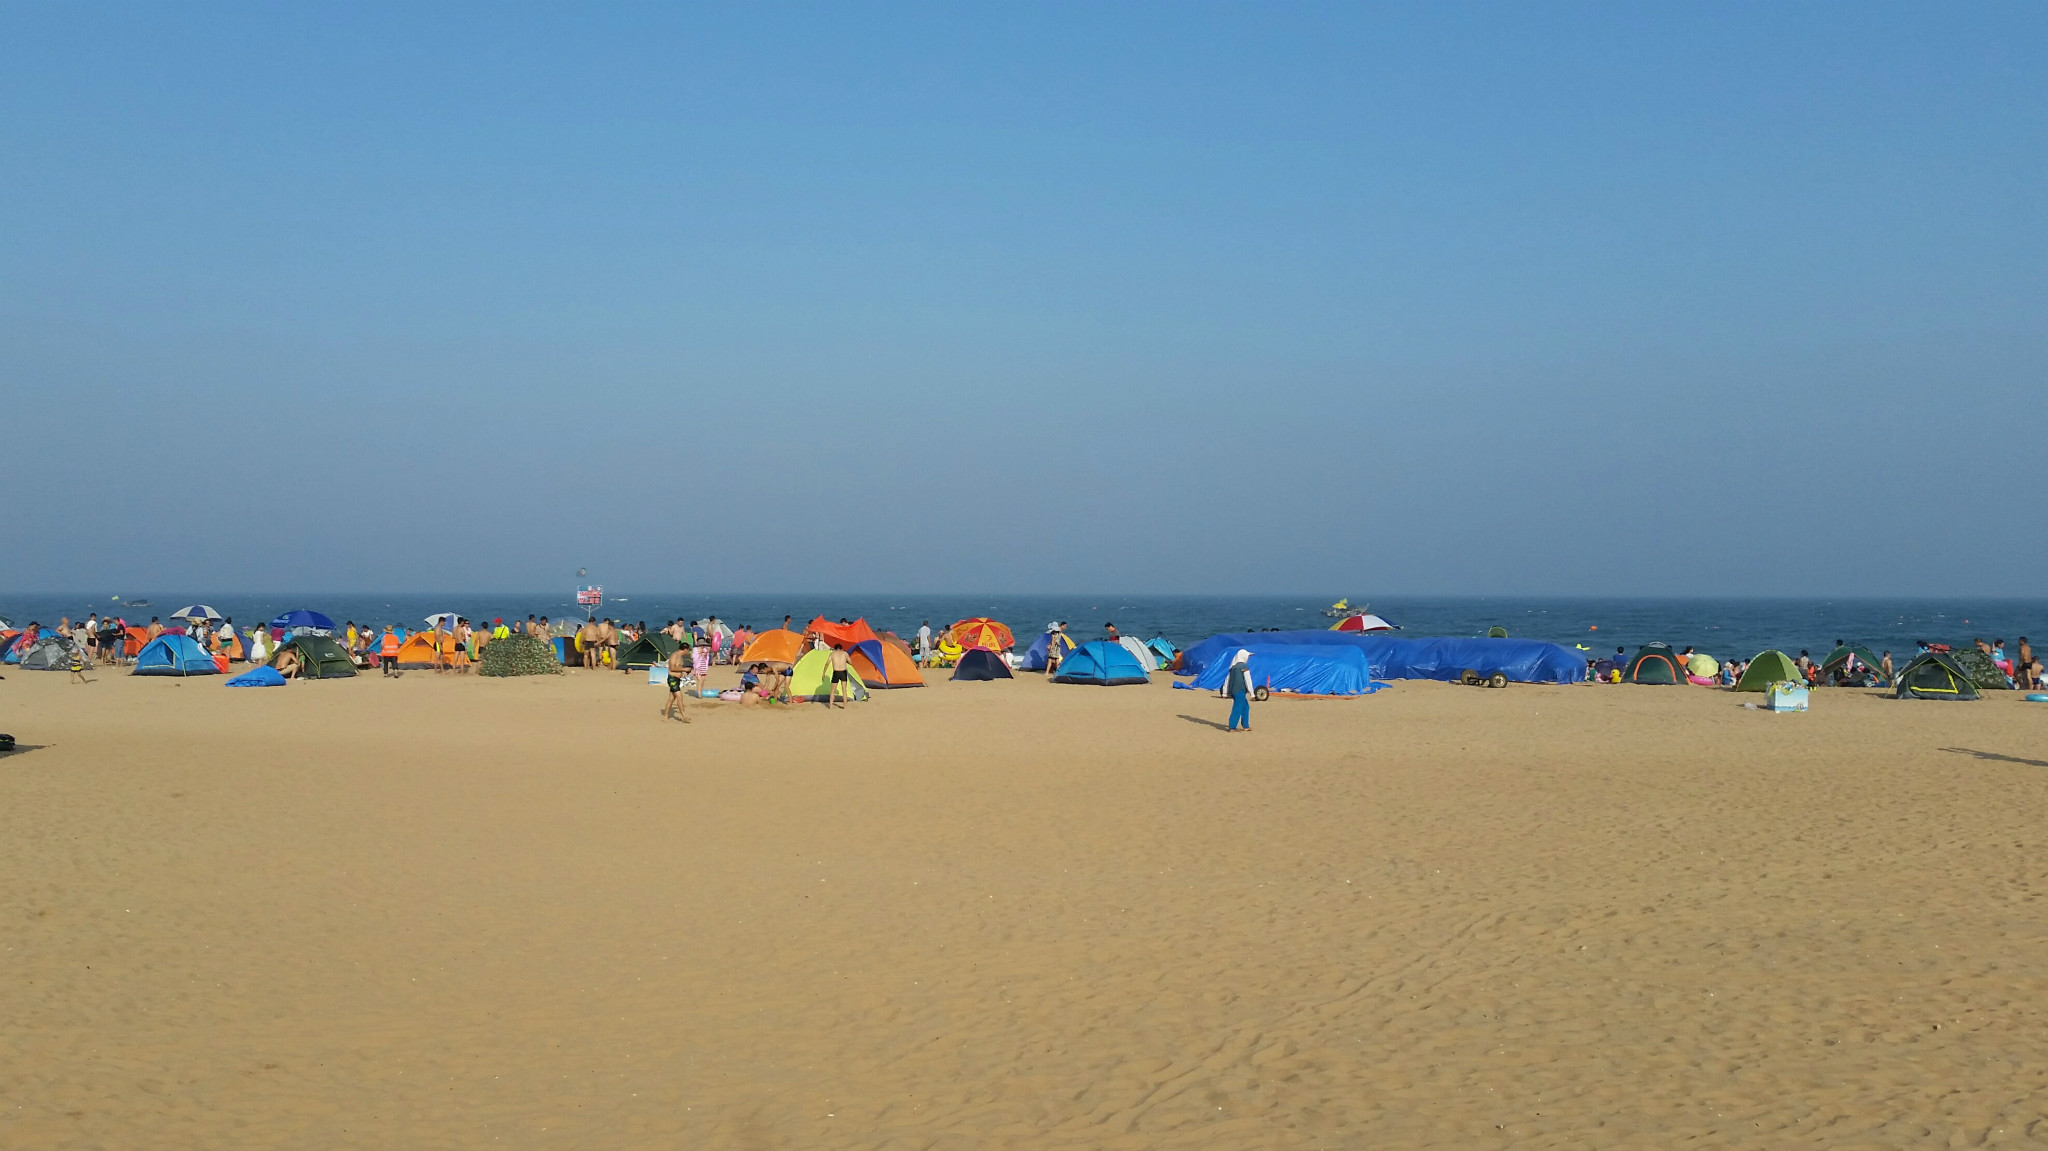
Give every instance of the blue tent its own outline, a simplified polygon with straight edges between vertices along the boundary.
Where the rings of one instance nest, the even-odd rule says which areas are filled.
[[[263,666],[226,680],[224,686],[233,687],[258,687],[285,686],[288,682],[284,676],[273,668],[267,666]]]
[[[1149,677],[1135,655],[1121,645],[1104,641],[1096,641],[1081,646],[1064,657],[1052,681],[1061,683],[1104,685],[1140,684],[1149,682]]]
[[[1177,650],[1172,643],[1162,636],[1158,636],[1146,642],[1146,646],[1152,651],[1162,669],[1171,666],[1177,654]]]
[[[1367,634],[1316,629],[1299,631],[1236,633],[1212,636],[1183,652],[1179,675],[1198,675],[1216,660],[1226,661],[1234,650],[1262,645],[1353,647],[1365,653],[1375,679],[1430,679],[1454,681],[1468,668],[1488,677],[1497,672],[1516,682],[1545,683],[1576,683],[1585,679],[1585,654],[1556,644],[1523,639],[1399,638],[1383,633]]]
[[[290,630],[296,628],[308,628],[331,632],[336,628],[334,622],[323,614],[306,609],[295,609],[271,620],[270,626],[283,630]]]
[[[1366,653],[1349,646],[1267,645],[1253,643],[1242,647],[1252,653],[1248,665],[1253,684],[1273,691],[1305,695],[1366,695],[1386,685],[1374,683]],[[1230,666],[1227,658],[1211,661],[1191,683],[1174,685],[1187,688],[1213,690],[1222,688]]]
[[[131,674],[179,676],[219,673],[211,655],[197,642],[184,635],[164,634],[147,644],[137,655]]]
[[[1014,678],[1010,668],[999,654],[985,649],[977,648],[962,652],[951,676],[952,680],[983,681]]]
[[[1047,632],[1040,634],[1023,656],[1020,666],[1023,670],[1034,671],[1043,671],[1047,667],[1050,644],[1054,641],[1055,633]],[[1062,646],[1062,652],[1071,653],[1075,646],[1073,640],[1063,632],[1057,634],[1057,640]]]

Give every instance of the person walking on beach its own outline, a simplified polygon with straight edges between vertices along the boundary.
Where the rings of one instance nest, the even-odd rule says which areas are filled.
[[[379,660],[384,677],[393,677],[396,673],[395,665],[400,648],[400,642],[392,625],[387,625],[381,638],[379,650]]]
[[[686,723],[691,722],[683,709],[683,680],[690,667],[689,658],[686,654],[687,649],[679,646],[671,653],[666,662],[669,696],[667,706],[662,713],[666,719],[679,719]]]
[[[1247,663],[1251,654],[1248,650],[1240,649],[1235,655],[1226,677],[1224,693],[1233,699],[1226,731],[1250,731],[1250,706],[1253,690]]]
[[[833,706],[845,707],[840,700],[842,689],[847,699],[852,698],[849,656],[844,648],[831,648],[830,660],[832,671],[830,701]]]

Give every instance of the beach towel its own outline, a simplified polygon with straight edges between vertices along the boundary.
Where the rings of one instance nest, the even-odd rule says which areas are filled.
[[[227,687],[262,687],[285,686],[288,680],[272,667],[263,666],[224,681]]]

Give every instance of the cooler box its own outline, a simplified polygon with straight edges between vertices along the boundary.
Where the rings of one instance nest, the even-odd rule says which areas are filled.
[[[1766,695],[1766,706],[1768,710],[1779,712],[1797,711],[1802,712],[1809,710],[1809,690],[1806,685],[1787,681],[1778,681],[1769,684]]]

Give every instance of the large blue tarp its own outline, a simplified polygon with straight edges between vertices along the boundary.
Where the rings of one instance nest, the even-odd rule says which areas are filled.
[[[288,682],[284,676],[273,668],[263,666],[226,680],[225,687],[260,687],[285,686]]]
[[[1263,686],[1272,691],[1309,695],[1366,695],[1385,685],[1374,685],[1369,661],[1364,651],[1350,646],[1265,644],[1253,643],[1240,646],[1252,653],[1247,665],[1254,686]],[[1174,686],[1217,691],[1223,686],[1229,669],[1229,657],[1211,661],[1191,682]]]
[[[1177,675],[1198,675],[1218,660],[1226,664],[1236,649],[1263,646],[1348,647],[1363,651],[1375,679],[1415,679],[1456,680],[1467,668],[1487,677],[1499,672],[1515,683],[1575,683],[1585,679],[1585,654],[1557,644],[1521,639],[1400,637],[1316,629],[1298,631],[1231,633],[1211,637],[1185,650]]]

